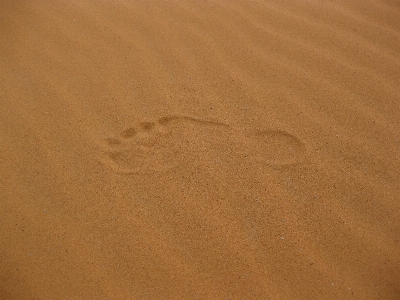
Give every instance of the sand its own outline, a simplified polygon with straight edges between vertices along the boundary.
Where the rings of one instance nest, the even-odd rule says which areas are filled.
[[[237,1],[210,0],[198,1],[80,1],[0,1],[0,299],[400,299],[400,4],[395,0],[316,1],[275,0]]]

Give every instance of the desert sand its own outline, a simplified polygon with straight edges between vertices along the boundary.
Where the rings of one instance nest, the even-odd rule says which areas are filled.
[[[393,0],[338,0],[330,1],[304,0],[226,1],[222,0],[162,1],[137,0],[69,1],[0,1],[0,299],[400,299],[400,3]]]

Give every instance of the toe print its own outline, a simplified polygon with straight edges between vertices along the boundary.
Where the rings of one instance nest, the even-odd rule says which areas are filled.
[[[205,165],[216,161],[229,163],[233,163],[239,159],[255,166],[260,164],[278,166],[295,164],[301,161],[306,151],[304,143],[296,137],[286,132],[277,130],[258,130],[248,133],[243,132],[221,122],[204,120],[182,116],[165,116],[154,122],[142,122],[121,132],[119,137],[112,137],[105,140],[102,162],[117,173],[130,174],[152,172],[164,172],[174,168],[181,164],[191,165],[198,163]]]
[[[124,138],[129,138],[133,137],[136,133],[136,129],[134,128],[129,128],[125,130],[121,133],[121,137]]]
[[[110,138],[106,139],[104,155],[102,162],[116,172],[123,174],[128,174],[143,173],[156,171],[166,171],[177,166],[176,158],[176,154],[173,148],[169,145],[166,130],[162,128],[158,128],[155,123],[149,122],[143,122],[134,127],[128,128],[122,132],[118,138]]]

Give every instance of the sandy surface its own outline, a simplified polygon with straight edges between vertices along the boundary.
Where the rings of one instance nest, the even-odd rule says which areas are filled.
[[[0,1],[0,299],[400,299],[400,4],[395,0],[267,1],[122,1],[36,1]]]

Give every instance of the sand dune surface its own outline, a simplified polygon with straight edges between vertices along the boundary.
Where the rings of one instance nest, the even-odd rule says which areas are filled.
[[[239,1],[206,0],[164,1],[152,0],[76,1],[0,1],[0,299],[400,299],[400,3],[388,0],[323,1],[269,0]]]

